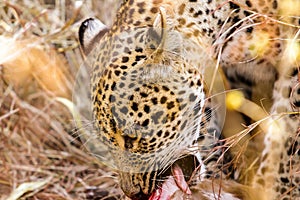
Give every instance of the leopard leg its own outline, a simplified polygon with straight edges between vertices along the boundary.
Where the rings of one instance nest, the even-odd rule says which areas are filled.
[[[263,188],[267,195],[271,199],[294,199],[300,195],[300,176],[299,171],[300,163],[299,154],[300,156],[299,146],[300,142],[299,131],[300,123],[299,119],[300,99],[300,89],[298,77],[299,73],[297,68],[290,76],[280,76],[274,87],[274,91],[273,95],[274,99],[274,103],[272,107],[269,128],[264,141],[265,147],[262,153],[261,163],[253,182],[254,187],[258,187]]]

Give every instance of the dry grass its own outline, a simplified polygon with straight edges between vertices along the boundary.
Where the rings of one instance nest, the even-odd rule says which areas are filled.
[[[110,171],[86,151],[75,134],[73,118],[69,110],[54,98],[61,97],[71,100],[74,78],[80,66],[82,59],[77,40],[77,30],[81,20],[91,16],[95,16],[110,24],[117,6],[116,1],[109,0],[101,1],[86,1],[82,7],[75,7],[75,0],[58,1],[50,0],[36,0],[32,1],[24,0],[0,1],[0,42],[1,46],[0,55],[0,199],[56,199],[120,199],[122,193],[117,187],[116,174]],[[100,12],[108,9],[112,11],[110,12]]]
[[[76,133],[72,115],[65,105],[57,101],[56,96],[71,100],[75,76],[83,60],[78,46],[77,33],[81,20],[95,15],[110,26],[118,4],[116,0],[85,0],[82,7],[75,7],[77,0],[7,0],[0,2],[0,120],[0,200],[9,199],[52,199],[56,200],[71,199],[123,199],[123,195],[117,184],[116,174],[103,165],[84,148]],[[242,155],[245,151],[240,143],[247,143],[250,138],[248,134],[251,128],[237,127],[237,129],[243,128],[237,136],[228,136],[226,145],[231,147],[238,146],[235,156],[239,159],[238,165],[247,165],[242,167],[247,171],[254,158],[245,161],[246,157]],[[231,117],[235,122],[242,121],[238,118]],[[258,153],[249,152],[252,156],[256,157]],[[229,132],[233,131],[232,123],[230,125]],[[247,183],[248,177],[243,177]]]

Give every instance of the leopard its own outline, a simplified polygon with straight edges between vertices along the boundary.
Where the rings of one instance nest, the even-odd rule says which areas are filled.
[[[209,157],[198,149],[191,150],[200,143],[220,145],[212,136],[222,128],[218,116],[218,109],[214,109],[206,83],[205,70],[213,66],[220,67],[230,88],[241,90],[246,98],[253,100],[269,99],[271,103],[267,110],[269,117],[263,120],[269,125],[263,136],[263,150],[260,154],[258,168],[249,186],[261,189],[269,199],[294,199],[300,196],[299,155],[299,140],[300,75],[299,71],[300,51],[300,3],[296,0],[152,0],[148,1],[136,0],[124,0],[119,8],[115,21],[110,28],[94,18],[88,19],[82,23],[79,32],[80,43],[91,71],[91,97],[94,121],[97,135],[105,145],[115,167],[119,169],[120,185],[125,194],[132,199],[148,199],[158,186],[167,169],[183,157],[189,157],[200,166],[199,177],[206,178],[205,174],[210,174],[211,163],[204,160]],[[207,126],[209,120],[213,121],[212,125]],[[211,162],[216,161],[215,157],[211,157]]]

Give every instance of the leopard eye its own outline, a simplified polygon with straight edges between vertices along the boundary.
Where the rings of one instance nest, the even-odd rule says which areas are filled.
[[[89,18],[82,22],[82,23],[79,29],[79,33],[78,31],[79,37],[79,41],[82,49],[85,55],[88,55],[94,47],[105,34],[109,30],[107,26],[103,24],[100,20],[93,18]]]

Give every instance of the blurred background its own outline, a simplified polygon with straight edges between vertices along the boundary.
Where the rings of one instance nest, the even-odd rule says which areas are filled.
[[[78,36],[78,30],[82,21],[90,17],[96,17],[110,27],[121,1],[122,0],[0,0],[0,200],[15,200],[19,199],[38,200],[65,200],[98,199],[113,200],[125,198],[118,185],[117,174],[102,164],[86,150],[79,138],[79,133],[74,124],[71,111],[73,90],[76,76],[84,61],[79,45]],[[253,130],[251,126],[241,126],[245,119],[232,111],[227,111],[225,125],[222,131],[231,147],[230,153],[237,155],[232,166],[241,169],[241,178],[244,182],[248,182],[258,167],[257,159],[263,149],[262,142],[264,138],[259,135],[254,140],[248,133]],[[226,107],[241,112],[249,116],[255,123],[267,116],[265,110],[250,102],[244,103],[240,106],[238,100],[243,100],[240,93],[234,91],[226,96]],[[287,0],[281,2],[283,14],[299,16],[299,4],[292,6],[291,1]],[[258,40],[258,47],[254,49],[254,54],[265,48],[267,44]],[[296,58],[300,58],[300,49],[299,44],[292,48]],[[259,35],[265,41],[268,35]],[[232,133],[240,133],[233,137]]]
[[[86,151],[79,139],[70,110],[63,102],[72,101],[72,93],[76,73],[84,61],[79,47],[77,33],[81,22],[88,17],[97,17],[108,25],[112,25],[113,17],[121,1],[113,0],[1,0],[0,5],[0,196],[0,200],[29,199],[52,199],[56,200],[73,199],[105,199],[110,200],[123,198],[117,184],[116,174],[110,171]]]

